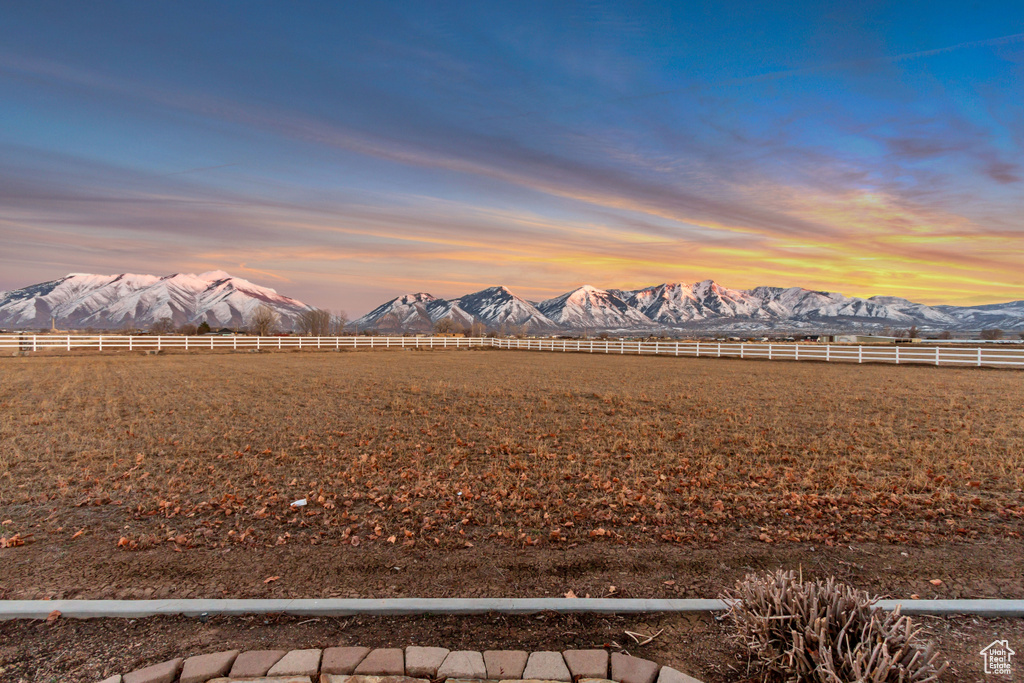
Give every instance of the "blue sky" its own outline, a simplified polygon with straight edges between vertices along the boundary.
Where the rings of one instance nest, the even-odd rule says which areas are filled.
[[[9,289],[75,272],[197,272],[220,268],[314,304],[359,314],[392,295],[421,290],[447,297],[502,283],[528,298],[547,298],[584,283],[623,288],[711,278],[729,286],[798,285],[859,295],[892,294],[930,303],[990,302],[1024,298],[1024,4],[1012,2],[534,3],[108,3],[32,2],[0,7],[0,289]]]

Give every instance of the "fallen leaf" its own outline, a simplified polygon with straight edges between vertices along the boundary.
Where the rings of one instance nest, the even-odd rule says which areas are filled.
[[[78,531],[71,537],[73,541],[73,539],[77,538],[85,533],[85,529],[82,529]]]
[[[53,610],[48,616],[46,620],[46,624],[52,624],[60,618],[62,613],[58,610]]]
[[[392,543],[392,544],[396,542],[397,538],[395,535],[391,535],[393,536],[388,537],[387,542]]]
[[[577,595],[571,590],[570,590],[564,594],[564,597],[567,598],[572,599],[576,599]]]
[[[276,581],[280,579],[280,576],[270,576],[272,577],[267,577],[264,581],[265,585]]]
[[[667,580],[669,581],[664,581],[663,584],[667,586],[674,586],[676,583],[676,581],[672,580]]]
[[[934,579],[930,580],[930,583],[935,586],[939,586],[943,584],[943,581],[939,579]]]
[[[125,547],[129,545],[129,541],[127,537],[121,536],[117,544],[118,547]]]

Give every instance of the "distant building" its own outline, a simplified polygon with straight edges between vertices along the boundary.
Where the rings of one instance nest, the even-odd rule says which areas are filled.
[[[819,338],[819,341],[827,343],[871,344],[887,343],[892,344],[919,343],[923,340],[918,337],[913,338],[872,335],[841,334],[839,335],[827,335]]]

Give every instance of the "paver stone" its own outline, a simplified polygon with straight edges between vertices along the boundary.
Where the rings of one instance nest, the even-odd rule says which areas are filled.
[[[356,668],[354,673],[358,675],[387,676],[404,676],[404,654],[401,648],[379,648],[371,651],[366,657]]]
[[[486,673],[488,678],[497,680],[508,679],[517,679],[521,678],[529,656],[527,652],[519,650],[506,650],[496,651],[490,650],[483,653],[486,666]]]
[[[122,683],[122,677],[119,673],[114,675],[100,681],[100,683]]]
[[[323,651],[321,667],[321,672],[325,674],[340,674],[345,675],[352,674],[361,661],[365,658],[370,651],[369,647],[331,647]]]
[[[122,683],[171,683],[175,680],[180,669],[183,661],[180,657],[179,658],[165,662],[131,672],[122,676]]]
[[[660,668],[658,664],[648,660],[613,652],[611,656],[611,678],[619,683],[654,683]]]
[[[545,652],[541,651],[531,653],[522,675],[522,679],[536,679],[571,682],[572,676],[561,653],[557,652]]]
[[[236,657],[229,674],[230,678],[260,677],[265,675],[270,668],[287,653],[283,650],[258,650],[243,652]]]
[[[407,676],[432,679],[436,676],[438,669],[451,651],[445,648],[432,647],[408,646],[405,651],[405,672]]]
[[[312,676],[318,673],[320,665],[321,649],[303,649],[301,650],[293,650],[289,652],[269,669],[267,676],[307,675]]]
[[[662,667],[658,677],[657,683],[701,683],[701,681],[675,669],[668,667]]]
[[[604,679],[608,676],[609,656],[607,651],[602,649],[590,649],[586,650],[567,650],[562,654],[572,676],[579,678],[585,678]]]
[[[454,651],[447,655],[436,673],[436,678],[452,678],[485,679],[487,675],[482,653],[475,651]]]
[[[179,683],[205,683],[211,679],[225,676],[228,672],[239,653],[238,649],[229,651],[219,652],[189,657],[184,662],[180,677]]]
[[[402,676],[373,676],[351,675],[327,674],[321,674],[320,683],[431,683],[425,679]]]

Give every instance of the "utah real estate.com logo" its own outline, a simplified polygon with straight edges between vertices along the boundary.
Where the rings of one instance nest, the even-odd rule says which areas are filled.
[[[1015,653],[1009,646],[1008,640],[995,640],[985,648],[981,650],[980,654],[984,660],[984,674],[1007,675],[1011,675],[1012,671],[1012,658]]]

